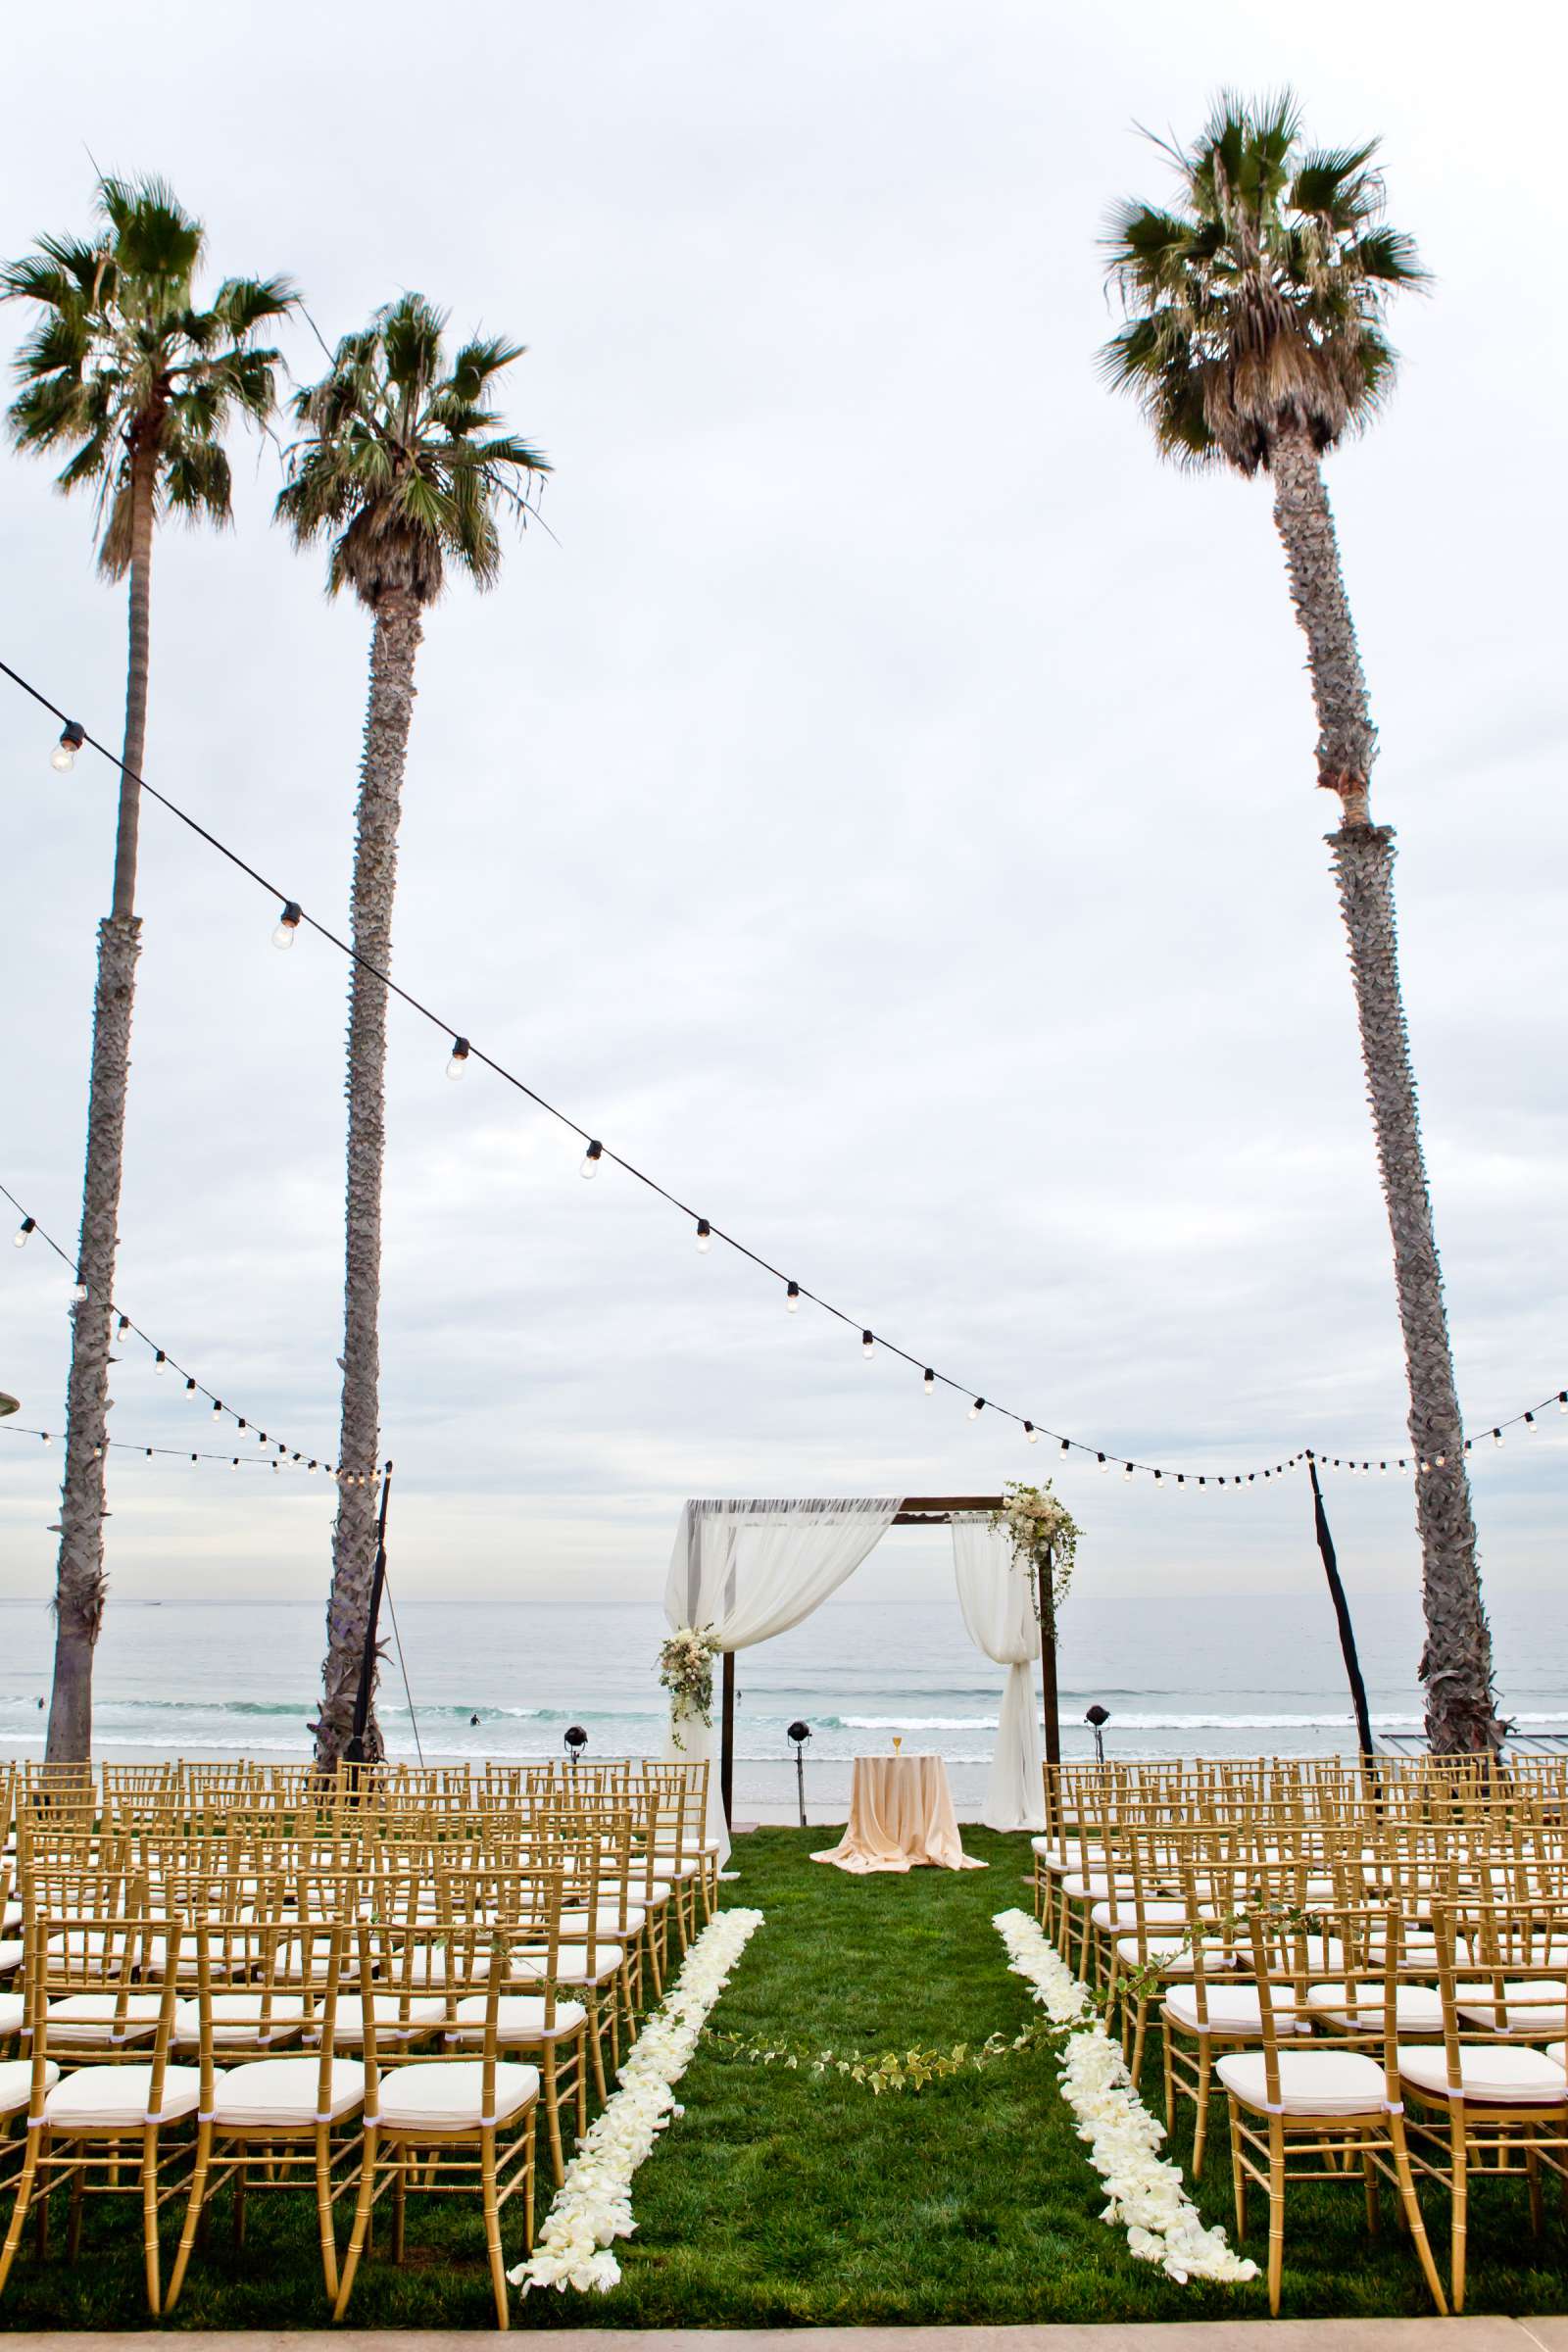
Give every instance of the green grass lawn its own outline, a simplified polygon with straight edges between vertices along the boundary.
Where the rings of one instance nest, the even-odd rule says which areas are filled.
[[[638,2234],[618,2247],[623,2283],[608,2297],[531,2293],[514,2312],[517,2326],[659,2327],[1203,2319],[1266,2313],[1263,2287],[1180,2286],[1128,2256],[1121,2231],[1099,2221],[1103,2198],[1044,2054],[896,2096],[701,2051],[678,2089],[686,2112],[670,2126],[634,2184]],[[1014,2034],[1032,2013],[1026,1986],[1008,1973],[992,1913],[1027,1904],[1027,1840],[966,1830],[966,1845],[992,1865],[987,1872],[851,1879],[806,1860],[823,1833],[764,1829],[740,1841],[732,1898],[765,1912],[711,2021],[739,2034],[874,2050]],[[318,2326],[325,2315],[309,2199],[253,2200],[247,2248],[234,2252],[220,2208],[173,2324],[212,2328]],[[1284,2302],[1288,2314],[1422,2314],[1429,2308],[1418,2269],[1391,2218],[1381,2242],[1366,2236],[1359,2181],[1292,2198]],[[476,2212],[463,2200],[412,2204],[407,2267],[373,2256],[362,2269],[349,2318],[360,2328],[493,2325]],[[135,2218],[129,2200],[90,2211],[79,2262],[21,2260],[0,2311],[9,2328],[145,2325]],[[1553,2199],[1544,2239],[1531,2241],[1521,2188],[1497,2182],[1472,2200],[1470,2310],[1532,2313],[1568,2305],[1568,2230]],[[1219,2121],[1200,2200],[1205,2220],[1231,2223],[1224,2121]],[[1446,2249],[1446,2212],[1436,2198],[1427,2208],[1436,2247]],[[1262,2260],[1261,2200],[1247,2250]],[[1143,2089],[1158,2102],[1156,2046]]]

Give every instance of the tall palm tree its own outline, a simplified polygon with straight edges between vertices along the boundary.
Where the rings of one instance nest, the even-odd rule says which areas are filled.
[[[273,409],[276,352],[256,342],[258,330],[289,310],[295,291],[284,278],[223,280],[207,309],[198,308],[194,285],[206,233],[161,181],[108,178],[98,184],[100,226],[88,239],[42,237],[35,253],[0,270],[0,297],[34,303],[38,314],[17,359],[21,388],[7,414],[15,445],[36,455],[68,454],[57,486],[95,493],[99,570],[111,581],[128,579],[129,646],[112,910],[99,929],[84,1187],[74,1323],[56,1595],[56,1651],[46,1751],[49,1760],[82,1760],[90,1753],[92,1661],[106,1596],[103,1534],[110,1337],[133,995],[141,924],[134,911],[140,774],[145,747],[150,647],[150,576],[155,528],[171,516],[221,525],[231,522],[229,467],[222,439],[234,414],[263,424]]]
[[[1163,149],[1177,172],[1177,203],[1170,209],[1130,201],[1111,214],[1107,271],[1124,304],[1125,322],[1101,355],[1107,381],[1138,399],[1162,453],[1185,465],[1269,472],[1295,610],[1306,638],[1318,727],[1317,782],[1339,798],[1340,823],[1328,837],[1346,928],[1393,1252],[1406,1363],[1427,1637],[1422,1660],[1429,1742],[1436,1752],[1494,1752],[1500,1738],[1452,1361],[1398,973],[1393,889],[1394,830],[1372,821],[1368,784],[1377,743],[1320,461],[1347,433],[1366,427],[1393,384],[1396,361],[1384,327],[1391,296],[1425,279],[1411,239],[1386,223],[1376,141],[1339,151],[1306,148],[1296,100],[1287,92],[1257,104],[1224,96],[1194,146]]]
[[[447,368],[442,340],[445,318],[413,292],[378,312],[366,329],[339,342],[327,374],[296,399],[302,437],[291,451],[276,513],[299,545],[329,539],[328,595],[349,587],[373,617],[358,810],[352,908],[353,964],[349,1020],[345,1322],[337,1510],[321,1712],[314,1729],[321,1766],[338,1762],[350,1738],[367,1637],[376,1546],[380,1263],[387,991],[400,808],[423,611],[440,596],[449,566],[484,588],[494,585],[501,568],[500,515],[526,516],[530,491],[549,468],[542,457],[505,427],[488,403],[495,380],[523,349],[496,338],[465,344]],[[367,1761],[382,1752],[373,1713],[368,1725]]]

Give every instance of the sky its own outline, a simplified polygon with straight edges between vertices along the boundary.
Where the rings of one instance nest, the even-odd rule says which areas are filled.
[[[426,12],[386,0],[369,42],[355,11],[84,4],[74,15],[69,93],[43,18],[11,29],[13,106],[0,189],[4,253],[89,222],[94,169],[162,173],[207,223],[215,272],[290,272],[328,342],[407,287],[529,348],[505,383],[506,413],[553,464],[543,507],[487,597],[458,585],[428,617],[408,769],[394,962],[400,980],[578,1123],[770,1261],[972,1391],[1108,1451],[1212,1473],[1261,1467],[1301,1446],[1394,1456],[1403,1446],[1402,1357],[1302,661],[1264,484],[1176,473],[1094,369],[1113,323],[1096,244],[1110,201],[1167,185],[1148,129],[1191,137],[1217,86],[1295,85],[1325,144],[1383,134],[1393,218],[1417,235],[1434,280],[1396,319],[1404,372],[1386,417],[1328,470],[1382,745],[1373,805],[1396,829],[1404,977],[1466,1423],[1485,1428],[1565,1386],[1561,1017],[1568,922],[1560,544],[1563,308],[1538,259],[1564,223],[1552,34],[1538,7],[1210,5],[1198,20],[1134,0],[1114,13],[1014,3],[480,9],[435,73]],[[789,1318],[777,1284],[613,1169],[580,1183],[581,1143],[480,1068],[449,1085],[444,1038],[402,1011],[391,1019],[382,1385],[399,1589],[429,1594],[656,1597],[687,1494],[980,1493],[1053,1474],[1083,1528],[1078,1578],[1107,1592],[1306,1591],[1319,1577],[1304,1485],[1161,1495],[1024,1440],[810,1308]],[[148,808],[119,1298],[139,1323],[253,1425],[333,1456],[341,1302],[344,963],[315,938],[272,953],[277,904]],[[161,536],[155,556],[149,777],[325,923],[345,922],[368,624],[270,523],[277,447],[239,443],[234,533]],[[101,760],[51,773],[52,723],[0,680],[5,828],[0,1181],[68,1243],[78,1211],[95,928],[109,902],[115,786]],[[331,1498],[322,1482],[119,1453],[110,1480],[112,1594],[325,1594]],[[118,742],[124,599],[91,570],[89,507],[5,456],[0,657]],[[1494,1589],[1561,1588],[1568,1419],[1474,1459],[1484,1576]],[[0,1264],[0,1378],[30,1423],[61,1427],[68,1276],[36,1244]],[[61,1451],[0,1436],[0,1595],[48,1597]],[[1407,1483],[1332,1480],[1327,1502],[1351,1590],[1409,1590],[1420,1570]],[[131,1348],[113,1380],[118,1439],[243,1450]],[[940,1544],[911,1539],[861,1573],[891,1602],[947,1577]],[[320,360],[304,317],[282,338],[297,381]]]

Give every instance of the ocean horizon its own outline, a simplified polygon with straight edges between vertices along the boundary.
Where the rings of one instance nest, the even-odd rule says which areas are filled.
[[[1131,1599],[1074,1593],[1063,1612],[1058,1652],[1063,1753],[1093,1752],[1084,1711],[1095,1700],[1109,1709],[1106,1754],[1134,1758],[1195,1753],[1310,1755],[1353,1748],[1353,1720],[1334,1621],[1325,1595],[1160,1595]],[[407,1691],[390,1622],[377,1704],[384,1738],[393,1757],[437,1762],[527,1761],[562,1754],[567,1725],[586,1730],[588,1756],[659,1753],[667,1718],[656,1676],[662,1613],[645,1602],[410,1598],[397,1609]],[[968,1643],[955,1599],[885,1603],[838,1596],[794,1632],[737,1656],[736,1810],[780,1811],[795,1801],[795,1764],[785,1726],[798,1717],[812,1727],[806,1752],[808,1802],[817,1817],[845,1804],[853,1755],[892,1740],[944,1755],[960,1812],[979,1806],[993,1746],[1004,1673]],[[322,1607],[303,1600],[110,1598],[95,1675],[94,1750],[105,1759],[306,1757],[324,1637]],[[1523,1731],[1568,1731],[1568,1634],[1532,1594],[1513,1594],[1492,1604],[1502,1708]],[[1378,1593],[1356,1603],[1357,1635],[1375,1732],[1420,1732],[1419,1607],[1410,1595]],[[42,1752],[53,1639],[47,1602],[0,1600],[0,1753],[23,1759]]]

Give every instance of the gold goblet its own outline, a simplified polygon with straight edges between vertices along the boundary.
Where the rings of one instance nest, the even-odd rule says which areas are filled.
[[[894,1734],[892,1742],[894,1751],[896,1757],[902,1752],[902,1735]]]

